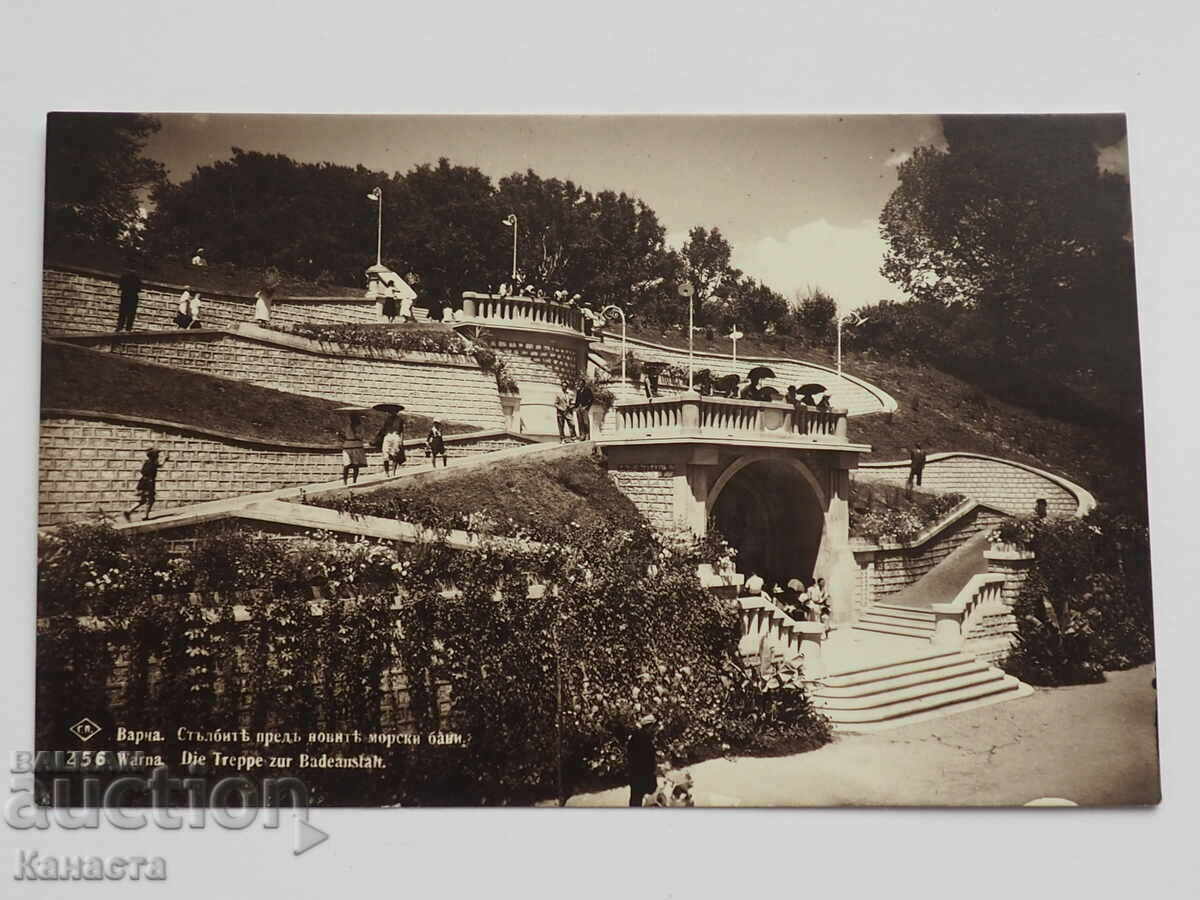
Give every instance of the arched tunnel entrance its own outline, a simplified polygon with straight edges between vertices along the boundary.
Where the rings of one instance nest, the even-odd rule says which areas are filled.
[[[811,582],[824,528],[824,513],[821,502],[814,489],[795,467],[783,461],[767,459],[752,462],[737,470],[723,485],[719,484],[710,504],[710,514],[717,528],[738,551],[737,570],[746,576],[759,574],[768,585],[775,583],[783,585],[792,578],[799,578],[807,584]]]

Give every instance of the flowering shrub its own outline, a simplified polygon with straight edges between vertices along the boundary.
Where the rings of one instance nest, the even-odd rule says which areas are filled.
[[[570,786],[622,777],[625,741],[632,719],[653,712],[661,724],[658,746],[662,760],[675,765],[726,751],[815,748],[829,739],[828,723],[813,710],[795,672],[745,673],[736,652],[740,629],[735,608],[701,588],[694,572],[704,550],[699,544],[663,543],[648,528],[579,530],[564,541],[483,539],[473,550],[454,550],[438,538],[413,545],[334,540],[327,535],[281,541],[229,528],[202,534],[185,553],[171,554],[163,541],[92,526],[67,526],[39,545],[39,609],[51,622],[39,637],[38,747],[53,746],[61,710],[85,704],[100,719],[164,728],[163,754],[178,759],[172,723],[217,721],[250,728],[361,732],[455,730],[466,738],[460,747],[408,747],[383,769],[363,770],[350,779],[335,772],[272,770],[272,775],[296,774],[309,788],[316,804],[524,803],[552,793],[559,761]],[[387,726],[383,715],[396,669],[402,670],[411,724]],[[130,660],[124,692],[110,696],[106,684],[121,656]],[[249,622],[233,623],[233,601],[248,606]],[[88,631],[79,616],[97,616],[102,630]],[[245,747],[217,745],[210,749],[244,753]],[[203,591],[203,602],[187,601],[188,591]]]
[[[1032,543],[1044,520],[1030,517],[1012,517],[1006,519],[1002,522],[989,533],[988,540],[993,543],[1004,543],[1027,547]]]
[[[936,494],[921,492],[907,492],[896,486],[853,482],[850,509],[850,531],[852,535],[877,542],[908,544],[924,530],[944,517],[962,503],[965,498],[958,493]]]
[[[1017,642],[1003,666],[1014,675],[1035,684],[1065,684],[1101,680],[1103,670],[1122,669],[1152,661],[1154,653],[1148,529],[1130,517],[1107,514],[1101,506],[1082,519],[1068,518],[1040,521],[1029,541],[1037,555],[1014,610],[1018,624]]]

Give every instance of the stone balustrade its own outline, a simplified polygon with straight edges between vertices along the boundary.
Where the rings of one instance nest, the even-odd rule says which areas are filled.
[[[688,391],[678,395],[656,399],[618,402],[614,407],[613,427],[609,437],[615,440],[640,437],[678,437],[704,439],[765,440],[799,444],[847,444],[847,414],[845,410],[821,410],[814,408],[796,408],[789,404],[711,397]]]
[[[935,631],[929,642],[936,647],[948,649],[961,649],[966,635],[977,620],[990,612],[1005,610],[1004,589],[1006,578],[1003,574],[975,574],[952,601],[945,603],[932,603],[929,608],[935,615]]]
[[[473,292],[463,292],[462,322],[481,325],[508,326],[566,331],[580,334],[584,334],[584,317],[579,309],[571,306],[523,297],[510,297]]]
[[[829,628],[824,623],[794,620],[762,595],[748,595],[737,598],[744,635],[739,643],[739,652],[744,656],[754,656],[766,651],[781,655],[784,661],[800,665],[806,680],[811,680],[825,675],[821,649]]]

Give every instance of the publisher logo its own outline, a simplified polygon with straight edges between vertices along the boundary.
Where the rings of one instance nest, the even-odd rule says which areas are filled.
[[[84,717],[74,724],[68,730],[83,742],[87,742],[98,734],[102,730],[100,726],[88,717]]]

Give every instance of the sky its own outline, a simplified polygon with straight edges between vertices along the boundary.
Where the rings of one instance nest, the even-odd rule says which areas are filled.
[[[232,147],[286,155],[305,162],[331,162],[396,172],[446,156],[455,164],[475,166],[494,179],[531,168],[541,176],[571,180],[589,191],[612,189],[639,197],[655,210],[672,246],[680,246],[692,226],[718,227],[733,246],[733,264],[790,298],[818,286],[836,299],[843,312],[882,299],[905,299],[879,272],[885,246],[878,229],[879,212],[897,184],[896,170],[917,145],[942,145],[940,122],[935,116],[614,116],[610,117],[158,115],[163,127],[148,143],[146,154],[164,163],[173,182],[185,181],[196,167],[230,157]],[[1107,149],[1111,166],[1122,164],[1124,146]]]

